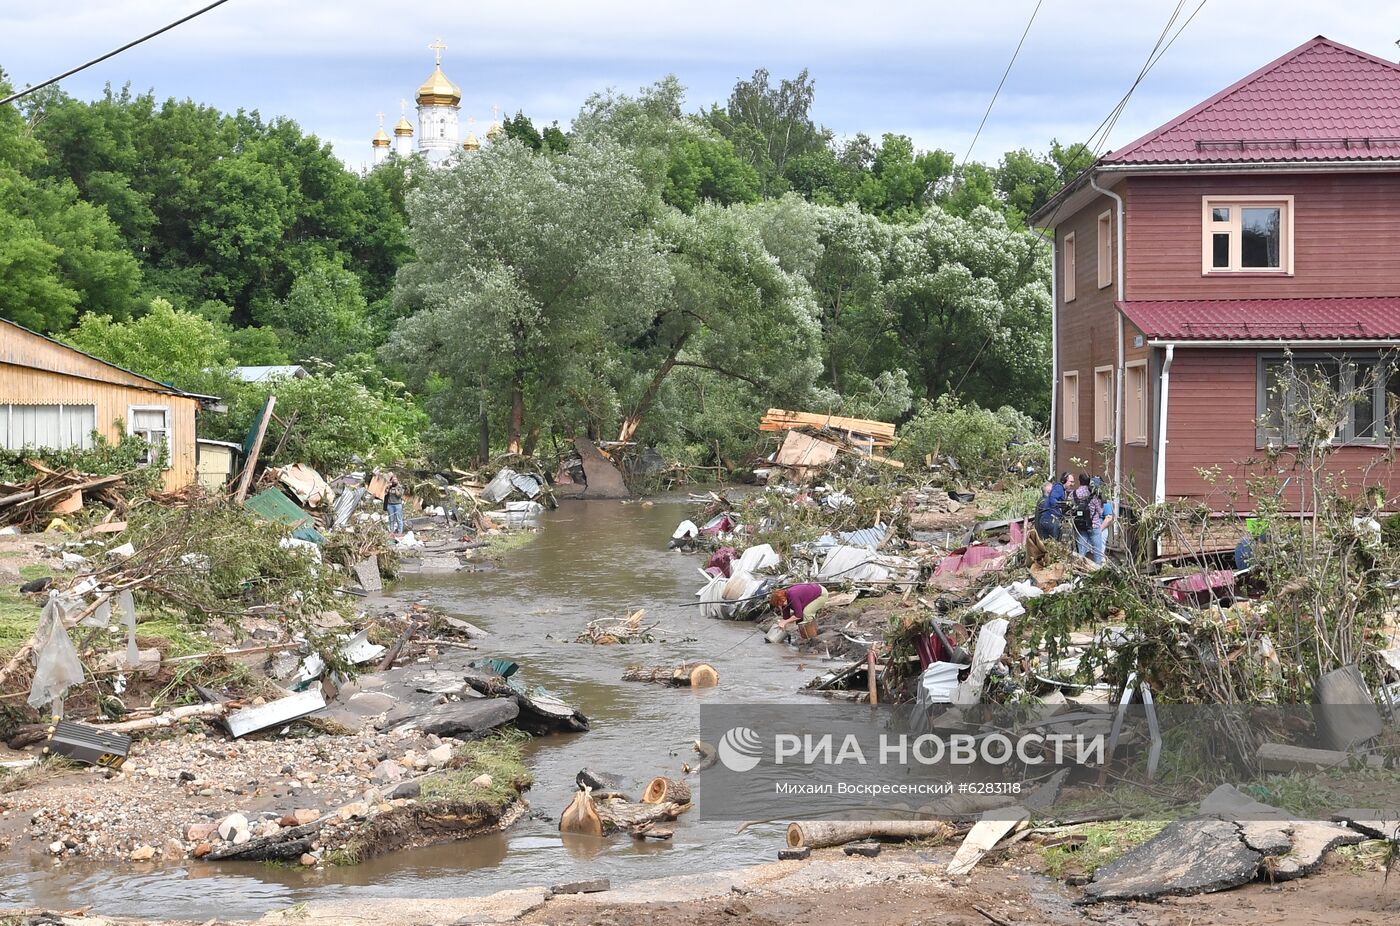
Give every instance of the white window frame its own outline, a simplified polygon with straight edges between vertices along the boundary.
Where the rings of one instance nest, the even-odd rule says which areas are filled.
[[[1080,413],[1079,402],[1079,375],[1077,370],[1064,372],[1062,388],[1063,404],[1061,427],[1063,439],[1068,442],[1079,442]]]
[[[1124,396],[1125,408],[1124,439],[1127,444],[1143,446],[1148,445],[1150,426],[1148,420],[1148,380],[1147,359],[1142,359],[1125,363]],[[1136,433],[1129,429],[1130,422],[1126,412],[1131,408],[1136,412],[1138,429]],[[1134,395],[1129,388],[1133,381],[1133,376],[1140,372],[1140,390]]]
[[[1097,284],[1100,289],[1110,286],[1113,281],[1113,239],[1112,216],[1111,210],[1106,210],[1098,216],[1097,233]]]
[[[171,414],[171,407],[164,405],[129,405],[128,409],[127,422],[127,434],[134,437],[140,437],[146,443],[148,448],[141,465],[151,466],[150,448],[158,445],[152,443],[147,434],[157,432],[163,434],[166,451],[165,471],[173,467],[173,456]],[[136,429],[134,420],[136,412],[162,412],[165,424],[164,429]]]
[[[1208,276],[1250,274],[1292,276],[1294,271],[1294,195],[1209,195],[1202,197],[1202,274]],[[1242,267],[1242,236],[1241,231],[1242,207],[1275,206],[1280,209],[1280,245],[1279,266],[1275,268]],[[1214,236],[1218,233],[1230,235],[1229,267],[1219,268],[1213,266]],[[1229,221],[1216,222],[1211,211],[1217,208],[1227,208],[1231,211]]]
[[[1076,284],[1077,270],[1076,235],[1072,231],[1064,238],[1063,249],[1062,286],[1064,293],[1064,303],[1073,302],[1077,297],[1077,288]]]
[[[1114,424],[1114,378],[1112,365],[1105,365],[1094,368],[1094,420],[1093,427],[1095,444],[1112,440]],[[1106,378],[1107,388],[1101,391],[1101,384]]]

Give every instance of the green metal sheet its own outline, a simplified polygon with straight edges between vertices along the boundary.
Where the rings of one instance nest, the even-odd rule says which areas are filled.
[[[299,539],[320,544],[324,542],[324,536],[316,529],[314,519],[278,488],[272,487],[247,500],[244,505],[246,509],[265,519],[293,527],[293,536]]]

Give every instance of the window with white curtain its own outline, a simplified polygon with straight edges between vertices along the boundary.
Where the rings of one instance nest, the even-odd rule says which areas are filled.
[[[170,440],[170,412],[167,406],[133,406],[129,408],[128,433],[144,441],[147,446],[141,464],[150,465],[159,461],[168,469],[168,451]]]
[[[0,404],[0,448],[7,450],[19,450],[27,448],[58,449],[89,449],[93,444],[92,436],[96,426],[96,414],[94,405],[36,404]]]

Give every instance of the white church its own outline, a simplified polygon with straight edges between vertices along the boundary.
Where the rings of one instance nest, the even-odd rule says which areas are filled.
[[[416,95],[418,121],[417,138],[417,152],[431,162],[443,162],[459,151],[476,152],[482,145],[470,128],[476,119],[469,117],[466,138],[459,138],[459,123],[462,95],[460,88],[447,77],[441,67],[442,52],[448,47],[439,39],[428,46],[435,54],[435,69],[418,89]],[[384,127],[384,113],[379,114],[380,125],[372,140],[373,165],[377,166],[387,160],[391,152],[406,158],[414,153],[414,127],[406,118],[406,101],[401,106],[401,116],[393,131],[395,136],[392,142]],[[498,112],[494,106],[492,118],[485,135],[488,143],[494,142],[505,135]]]

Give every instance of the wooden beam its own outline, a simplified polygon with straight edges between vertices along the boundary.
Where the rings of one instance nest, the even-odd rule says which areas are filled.
[[[273,415],[276,401],[276,395],[269,395],[255,435],[254,441],[247,458],[234,499],[236,503],[241,504],[245,501],[250,487],[255,468],[266,434],[269,422]]]

